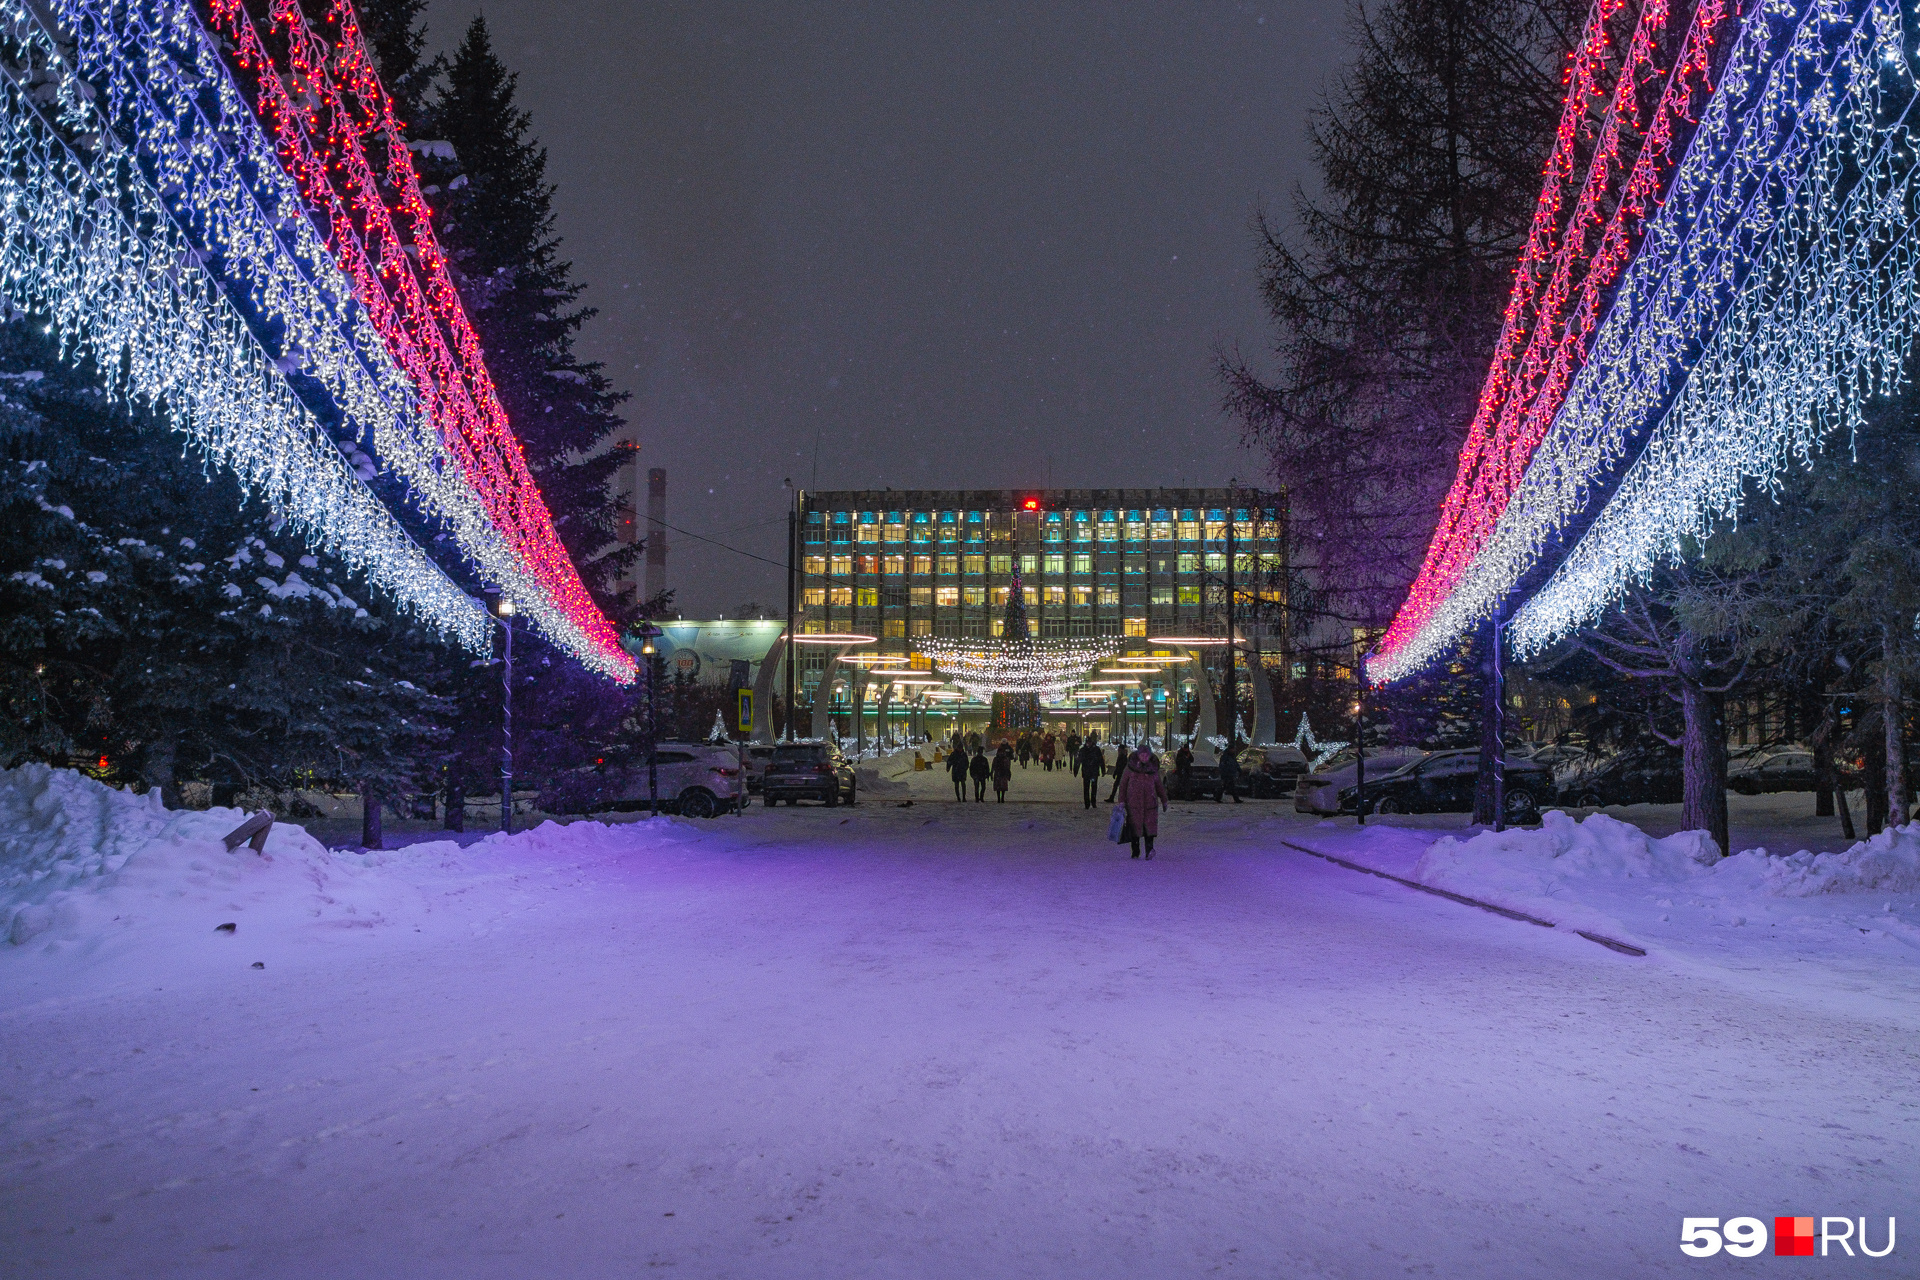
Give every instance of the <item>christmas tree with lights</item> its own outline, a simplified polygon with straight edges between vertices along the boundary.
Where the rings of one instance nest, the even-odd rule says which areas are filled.
[[[997,692],[992,697],[992,729],[997,734],[1015,734],[1039,728],[1041,723],[1040,699],[1038,694],[1029,692],[1019,693]],[[1001,637],[1002,646],[1014,646],[1031,639],[1031,632],[1026,610],[1022,580],[1016,568],[1009,590]]]

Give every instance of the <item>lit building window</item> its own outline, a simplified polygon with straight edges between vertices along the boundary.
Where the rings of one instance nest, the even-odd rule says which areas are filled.
[[[1155,606],[1170,606],[1174,603],[1172,587],[1163,587],[1155,586],[1151,592],[1151,604]]]
[[[1093,525],[1086,512],[1073,512],[1071,539],[1076,542],[1086,542],[1093,539]]]
[[[1065,573],[1066,558],[1064,554],[1047,554],[1044,558],[1044,569],[1047,575],[1061,575]]]
[[[1118,586],[1100,586],[1098,590],[1098,604],[1105,606],[1118,606],[1120,593]]]
[[[924,575],[933,573],[933,556],[924,554],[917,554],[912,557],[911,571],[917,575]]]
[[[1176,525],[1178,539],[1185,541],[1197,541],[1200,537],[1200,526],[1197,522],[1189,520],[1183,520]]]
[[[1178,603],[1184,606],[1199,606],[1202,601],[1202,590],[1200,586],[1179,586],[1178,591]]]
[[[920,617],[911,620],[910,631],[915,636],[932,635],[933,624],[931,619]]]
[[[1173,526],[1171,522],[1157,520],[1151,524],[1151,537],[1156,540],[1170,540],[1173,536]]]
[[[939,606],[957,606],[959,602],[959,588],[951,586],[940,586],[935,589],[935,603]]]
[[[879,572],[879,564],[880,558],[876,555],[861,555],[854,557],[856,572],[862,574],[875,574]]]
[[[829,603],[839,606],[850,606],[853,601],[853,589],[849,587],[833,587],[829,589]]]
[[[1130,617],[1125,620],[1123,634],[1129,637],[1144,637],[1147,633],[1147,620],[1143,617]]]
[[[827,559],[823,556],[805,556],[802,562],[802,568],[805,573],[815,575],[827,573]]]
[[[964,604],[971,606],[978,606],[986,604],[986,588],[982,587],[969,586],[962,589],[962,596]]]
[[[1012,555],[994,555],[989,558],[991,573],[998,575],[1007,575],[1012,573]]]
[[[883,570],[886,574],[895,575],[904,575],[906,571],[907,558],[903,555],[893,554],[882,557]]]
[[[1210,572],[1224,573],[1226,566],[1226,558],[1224,553],[1210,552],[1205,554],[1205,567]]]
[[[1092,572],[1092,564],[1093,558],[1090,553],[1075,553],[1072,558],[1072,572],[1076,574],[1087,574]]]
[[[806,606],[813,607],[825,605],[827,601],[827,588],[810,587],[803,591],[803,602]]]
[[[815,618],[806,620],[803,626],[803,632],[807,634],[825,634],[828,622],[824,619]]]
[[[883,541],[890,543],[900,543],[906,541],[906,525],[898,523],[889,523],[883,527]]]
[[[847,576],[853,572],[853,558],[849,555],[835,555],[830,558],[831,572],[834,576]]]
[[[1047,605],[1064,605],[1066,601],[1066,586],[1047,585],[1044,589],[1044,600]]]
[[[879,606],[879,592],[877,588],[867,587],[856,588],[856,606],[866,608]]]
[[[905,624],[905,619],[889,618],[884,621],[882,635],[888,637],[904,637],[906,633]]]
[[[938,572],[942,575],[957,575],[960,567],[960,558],[956,555],[941,555],[938,559]]]
[[[880,540],[880,528],[877,524],[863,524],[856,526],[854,541],[862,543],[874,543]]]
[[[1119,537],[1119,528],[1118,524],[1109,519],[1100,521],[1097,526],[1097,539],[1102,542],[1110,542],[1117,541]]]
[[[1125,524],[1125,532],[1126,540],[1130,542],[1138,542],[1145,541],[1147,537],[1147,526],[1145,522],[1135,520],[1131,520]]]
[[[994,617],[989,620],[989,634],[996,637],[1002,635],[1004,631],[1004,619],[1001,617]]]
[[[1226,533],[1226,525],[1224,520],[1209,519],[1205,524],[1205,537],[1209,540],[1224,540]]]
[[[1184,574],[1189,573],[1195,573],[1201,571],[1201,556],[1197,553],[1181,553],[1178,558],[1178,571]]]
[[[1030,576],[1039,572],[1040,558],[1036,555],[1024,554],[1019,556],[1020,570],[1023,575]]]
[[[970,575],[983,575],[986,571],[986,556],[982,554],[969,554],[964,557],[964,564],[965,572]]]
[[[1077,606],[1087,606],[1092,604],[1094,591],[1093,587],[1082,585],[1072,585],[1071,590],[1071,603]]]
[[[933,588],[916,586],[909,589],[909,604],[915,608],[930,607],[933,602]]]
[[[1039,588],[1030,586],[1023,586],[1023,596],[1024,602],[1028,607],[1036,606],[1039,602]]]

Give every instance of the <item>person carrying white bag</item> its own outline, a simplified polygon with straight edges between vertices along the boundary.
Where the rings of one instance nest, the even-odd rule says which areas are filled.
[[[1121,766],[1115,789],[1119,801],[1110,820],[1109,837],[1117,843],[1130,843],[1133,858],[1142,858],[1141,837],[1145,838],[1145,858],[1150,860],[1154,854],[1154,843],[1158,833],[1158,815],[1168,806],[1168,796],[1158,759],[1147,745],[1142,744]]]

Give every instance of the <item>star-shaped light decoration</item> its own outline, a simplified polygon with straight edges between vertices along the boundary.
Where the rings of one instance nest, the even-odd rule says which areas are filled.
[[[1310,758],[1309,770],[1317,772],[1326,761],[1350,744],[1344,741],[1336,742],[1316,740],[1312,732],[1307,714],[1303,712],[1297,732],[1291,744]]]

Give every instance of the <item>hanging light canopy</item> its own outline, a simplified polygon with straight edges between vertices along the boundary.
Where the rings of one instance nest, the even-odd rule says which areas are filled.
[[[956,685],[976,697],[989,698],[995,693],[1019,693],[1055,698],[1082,681],[1087,671],[1111,653],[1109,643],[1097,640],[1006,637],[992,641],[921,638],[916,644]]]

